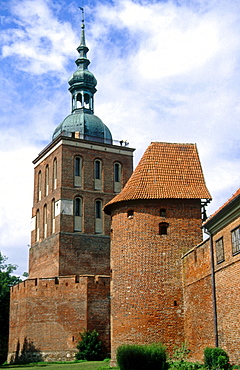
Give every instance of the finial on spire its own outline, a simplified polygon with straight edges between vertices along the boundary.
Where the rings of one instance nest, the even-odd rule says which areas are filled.
[[[84,8],[83,7],[79,7],[79,8],[82,12],[82,28],[84,28]]]
[[[85,29],[84,20],[84,9],[83,7],[79,7],[80,11],[81,9],[82,15],[82,21],[81,30],[82,28],[81,35],[80,46],[86,46],[85,41],[85,36],[84,27]]]

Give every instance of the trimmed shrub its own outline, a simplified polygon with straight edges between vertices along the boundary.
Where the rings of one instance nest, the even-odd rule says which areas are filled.
[[[159,343],[154,344],[146,345],[121,345],[117,350],[117,362],[120,370],[144,370],[148,369],[155,370],[167,370],[168,366],[166,360],[167,360],[166,351],[165,347]]]
[[[209,369],[228,369],[229,365],[229,358],[228,354],[222,349],[217,347],[214,348],[208,347],[204,349],[204,365]]]
[[[97,361],[103,359],[103,355],[102,344],[98,337],[99,335],[95,330],[91,331],[85,331],[82,333],[80,333],[81,341],[78,342],[77,348],[79,351],[75,356],[77,360]]]

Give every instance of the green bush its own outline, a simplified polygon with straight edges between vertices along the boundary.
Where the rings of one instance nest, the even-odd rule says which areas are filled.
[[[166,360],[166,349],[162,344],[158,343],[159,344],[141,345],[121,345],[117,350],[117,362],[120,370],[144,370],[148,369],[155,370],[166,370],[168,367]]]
[[[170,370],[194,370],[203,369],[204,367],[205,366],[197,362],[195,363],[186,361],[182,360],[184,361],[171,361],[170,364]]]
[[[214,348],[208,347],[204,349],[204,365],[209,369],[228,369],[229,367],[229,358],[228,354],[222,349],[217,347]]]
[[[99,335],[95,330],[91,331],[85,331],[82,333],[80,333],[81,341],[78,342],[77,348],[79,351],[76,355],[76,359],[79,360],[95,361],[102,360],[104,356],[102,348],[102,344],[98,337]]]

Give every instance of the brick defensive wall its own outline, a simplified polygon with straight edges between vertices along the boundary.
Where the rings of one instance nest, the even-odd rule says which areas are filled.
[[[49,278],[29,279],[11,288],[11,307],[9,349],[8,362],[16,360],[21,356],[26,356],[32,360],[56,361],[69,360],[74,359],[77,344],[80,339],[79,333],[85,330],[91,330],[96,329],[99,334],[99,338],[103,343],[107,353],[110,349],[110,341],[109,337],[110,325],[109,321],[110,303],[109,297],[110,281],[109,276],[65,276]]]

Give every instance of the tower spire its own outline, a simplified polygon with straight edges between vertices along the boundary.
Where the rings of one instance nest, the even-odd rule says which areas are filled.
[[[77,49],[79,55],[78,56],[75,62],[77,66],[77,70],[72,74],[68,81],[69,85],[69,90],[72,96],[72,107],[71,114],[65,118],[63,122],[58,125],[53,134],[53,139],[57,137],[62,131],[70,132],[72,135],[77,132],[80,137],[86,140],[90,140],[112,144],[112,136],[110,131],[107,127],[98,117],[94,115],[94,95],[97,91],[96,87],[97,81],[94,75],[87,69],[90,62],[87,56],[88,48],[86,45],[85,36],[85,30],[84,9],[83,7],[79,7],[82,13],[81,28],[80,43]]]
[[[82,18],[81,31],[80,46],[86,46],[85,39],[85,25],[84,20],[85,22],[84,15],[84,9],[83,7],[79,7],[80,11],[81,9],[82,14]]]
[[[80,40],[80,44],[77,49],[79,56],[75,62],[80,69],[83,70],[87,69],[87,68],[90,63],[89,59],[87,57],[87,53],[89,50],[87,46],[86,47],[85,36],[85,32],[84,13],[84,9],[83,7],[79,7],[79,8],[82,12],[81,34]]]

